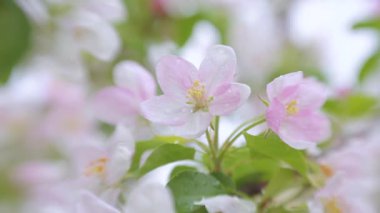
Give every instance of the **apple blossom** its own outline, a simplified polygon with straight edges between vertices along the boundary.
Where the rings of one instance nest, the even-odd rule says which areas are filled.
[[[154,97],[156,90],[156,85],[153,78],[147,70],[135,62],[129,61],[124,61],[115,66],[114,73],[114,81],[117,86],[108,87],[101,90],[95,95],[93,107],[97,118],[105,122],[112,124],[124,124],[133,130],[134,135],[137,140],[141,139],[145,139],[151,136],[152,134],[150,130],[149,123],[141,116],[140,103],[149,98]]]
[[[107,144],[97,144],[95,143],[76,146],[73,154],[76,161],[79,172],[79,176],[86,182],[90,184],[90,188],[102,185],[109,187],[119,182],[128,170],[131,163],[131,159],[134,152],[134,142],[130,133],[129,130],[119,125],[110,139]]]
[[[303,78],[303,74],[300,70],[299,72],[290,73],[277,78],[267,85],[267,93],[270,103],[266,113],[266,117],[269,128],[279,135],[282,140],[290,146],[296,149],[304,149],[313,147],[318,143],[328,138],[330,134],[330,123],[327,117],[322,113],[320,109],[327,97],[327,90],[319,83],[315,80],[310,78]]]
[[[227,115],[235,110],[246,101],[250,93],[250,88],[246,85],[232,82],[236,71],[236,57],[232,48],[220,45],[217,45],[210,48],[198,71],[192,64],[181,58],[176,56],[167,56],[162,58],[159,62],[156,68],[156,73],[159,84],[164,94],[160,96],[153,97],[142,103],[142,112],[147,119],[155,123],[166,125],[173,129],[176,134],[188,137],[196,137],[201,135],[207,128],[213,116]]]
[[[64,47],[60,46],[61,50],[64,50],[71,54],[80,54],[80,51],[84,51],[89,53],[100,60],[109,61],[115,57],[121,46],[119,37],[116,31],[111,24],[96,14],[83,10],[77,10],[79,11],[74,11],[67,17],[61,20],[59,24],[60,25],[58,39],[59,40],[68,46]],[[80,58],[80,55],[76,56]]]
[[[310,207],[312,213],[322,212],[323,209],[339,212],[376,212],[375,206],[370,199],[378,193],[378,173],[372,169],[377,167],[377,160],[379,151],[378,136],[373,137],[369,135],[364,137],[354,139],[346,142],[347,145],[328,153],[319,160],[321,168],[327,179],[326,185],[315,194],[314,200],[310,202],[311,206]],[[316,205],[320,207],[314,207],[313,205]],[[351,160],[355,158],[355,162]],[[321,211],[317,211],[318,209],[322,209]]]
[[[365,189],[368,184],[360,180],[354,181],[347,180],[343,175],[337,175],[330,179],[327,183],[325,187],[318,191],[315,195],[314,199],[309,202],[309,209],[311,213],[320,213],[325,212],[330,213],[352,213],[361,212],[372,213],[376,212],[375,207],[371,202],[371,198],[374,194],[367,193],[368,190]]]

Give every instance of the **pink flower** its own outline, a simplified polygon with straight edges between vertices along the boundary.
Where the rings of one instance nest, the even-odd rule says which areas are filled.
[[[115,66],[114,72],[114,81],[117,86],[108,87],[103,89],[97,93],[94,99],[94,106],[93,106],[96,117],[101,120],[110,124],[123,124],[132,129],[134,136],[137,140],[144,139],[150,135],[151,135],[148,123],[141,115],[140,107],[140,103],[145,100],[154,96],[156,91],[156,85],[154,80],[148,71],[138,64],[131,61],[124,61]]]
[[[232,48],[220,45],[216,45],[209,50],[206,57],[200,65],[199,71],[189,62],[177,56],[167,56],[162,58],[159,62],[156,68],[156,73],[159,85],[164,94],[160,96],[154,97],[146,101],[142,105],[142,112],[147,119],[153,122],[170,126],[175,134],[190,137],[196,137],[201,135],[207,128],[213,116],[227,115],[237,109],[248,97],[250,93],[250,88],[246,85],[232,82],[236,71],[236,57]]]
[[[354,180],[356,181],[349,180],[343,175],[336,175],[327,181],[326,185],[321,189],[315,193],[314,197],[309,203],[309,209],[311,213],[333,212],[337,212],[352,213],[361,212],[372,213],[377,212],[375,203],[372,202],[372,198],[375,190],[372,190],[377,186],[370,183],[365,180]]]
[[[279,135],[282,140],[290,146],[296,149],[304,149],[313,147],[318,143],[328,138],[330,134],[330,123],[328,119],[320,110],[327,97],[327,90],[319,83],[315,80],[310,78],[303,78],[303,73],[300,71],[280,76],[267,85],[267,92],[270,103],[266,113],[266,117],[269,128]]]
[[[106,144],[103,143],[99,144],[95,143],[78,145],[73,151],[73,157],[76,164],[79,176],[83,181],[84,185],[88,185],[89,188],[97,188],[97,186],[104,186],[108,187],[120,182],[130,167],[132,157],[134,153],[134,141],[129,130],[120,125],[116,129],[112,136]]]

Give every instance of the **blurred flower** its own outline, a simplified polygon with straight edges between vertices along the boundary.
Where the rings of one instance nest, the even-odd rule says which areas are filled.
[[[29,16],[32,21],[36,23],[41,25],[43,24],[47,24],[47,21],[48,23],[50,17],[49,16],[48,8],[46,6],[43,1],[39,0],[16,0],[17,4],[23,9],[27,16]]]
[[[126,20],[127,16],[127,11],[124,2],[121,0],[109,0],[105,1],[101,0],[74,0],[73,2],[78,4],[82,6],[79,6],[85,10],[86,10],[94,13],[108,21],[113,22],[118,22]]]
[[[92,186],[96,187],[101,186],[110,187],[118,183],[126,173],[130,166],[132,156],[134,152],[134,141],[129,130],[119,125],[112,136],[106,144],[99,144],[93,143],[75,146],[73,152],[73,157],[76,161],[77,167],[78,167],[79,177]]]
[[[202,205],[204,205],[209,213],[216,213],[220,212],[227,213],[233,213],[237,212],[242,213],[252,213],[256,212],[256,208],[252,202],[241,199],[237,197],[225,195],[221,195],[217,196],[208,198],[205,198],[195,204]]]
[[[75,207],[75,213],[87,213],[91,212],[96,213],[119,213],[119,211],[114,207],[108,204],[93,194],[87,191],[82,191],[80,195],[79,200],[76,204]]]
[[[328,181],[327,185],[316,194],[314,200],[309,202],[309,209],[311,213],[321,213],[325,212],[330,213],[340,212],[349,213],[363,212],[370,213],[376,213],[375,207],[371,201],[371,194],[365,194],[369,191],[364,188],[368,188],[365,182],[361,181],[354,181],[356,182],[347,181],[345,177],[342,175],[340,176],[336,176]]]
[[[277,133],[283,141],[293,148],[300,149],[310,148],[314,146],[318,143],[328,138],[330,134],[330,123],[328,119],[324,114],[320,112],[320,108],[324,103],[327,97],[327,90],[319,83],[315,80],[310,78],[303,79],[303,73],[299,71],[281,76],[277,78],[267,85],[267,92],[270,103],[266,113],[267,122],[270,129]]]
[[[67,78],[75,80],[85,81],[86,67],[84,62],[82,53],[88,53],[98,60],[108,62],[114,59],[119,52],[121,47],[121,41],[117,32],[113,25],[114,22],[118,22],[125,20],[126,12],[123,2],[119,0],[103,1],[95,0],[63,1],[45,1],[39,0],[35,1],[23,0],[17,0],[20,7],[29,15],[36,25],[33,30],[33,37],[32,52],[24,63],[25,69],[39,69],[57,72]]]
[[[140,107],[140,103],[154,96],[156,92],[156,85],[154,79],[147,70],[135,62],[129,61],[124,61],[115,66],[114,73],[114,81],[116,86],[104,88],[97,93],[94,99],[93,108],[96,116],[101,120],[108,123],[116,125],[117,124],[122,124],[131,128],[134,135],[137,140],[144,139],[151,137],[152,133],[149,126],[149,122],[142,117]]]
[[[314,196],[313,200],[309,202],[309,207],[312,213],[325,212],[322,210],[333,210],[350,213],[359,212],[377,212],[377,197],[379,193],[379,185],[378,181],[379,175],[379,161],[380,145],[378,139],[379,134],[377,130],[373,129],[366,134],[356,138],[345,141],[344,146],[336,147],[330,150],[326,155],[322,155],[319,161],[321,168],[327,179],[325,186],[318,191]]]
[[[227,115],[235,110],[246,101],[250,93],[250,88],[244,84],[234,83],[233,79],[236,69],[236,59],[234,51],[229,47],[218,45],[211,48],[200,66],[199,71],[191,64],[185,60],[176,56],[169,56],[162,58],[157,67],[157,75],[158,81],[164,94],[147,100],[142,105],[142,110],[145,117],[149,120],[156,123],[167,125],[174,129],[180,135],[191,137],[196,137],[201,135],[207,128],[213,116],[223,115]]]
[[[60,50],[68,50],[67,54],[76,54],[79,58],[81,51],[89,53],[100,60],[109,61],[114,58],[120,49],[121,45],[120,39],[116,31],[111,24],[101,17],[93,13],[79,10],[75,11],[66,18],[61,20],[60,24],[60,28],[57,35],[59,41],[64,43],[61,45],[69,45]]]

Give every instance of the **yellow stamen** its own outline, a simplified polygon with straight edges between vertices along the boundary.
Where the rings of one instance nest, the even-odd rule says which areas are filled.
[[[91,162],[85,170],[84,174],[87,176],[103,176],[106,170],[106,164],[108,161],[108,159],[104,157],[103,157]]]
[[[324,208],[326,213],[343,213],[343,211],[341,209],[338,205],[337,201],[334,197],[333,199],[331,199],[326,202],[325,201],[324,207],[326,208]]]
[[[205,85],[198,80],[195,80],[193,83],[192,87],[190,87],[187,91],[187,96],[185,96],[189,99],[186,103],[190,105],[194,105],[193,110],[193,112],[195,112],[199,110],[207,111],[208,110],[208,106],[211,101],[213,101],[213,97],[208,97],[206,96],[206,92]]]
[[[286,107],[287,115],[288,115],[292,116],[297,114],[299,112],[299,108],[297,106],[298,102],[296,100],[292,100],[292,101],[288,103]]]
[[[323,164],[322,165],[321,163],[320,168],[322,172],[326,177],[330,177],[333,176],[334,172],[332,168],[327,165]]]

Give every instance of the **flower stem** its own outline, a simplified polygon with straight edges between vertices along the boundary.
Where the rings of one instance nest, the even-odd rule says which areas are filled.
[[[213,161],[215,165],[215,163],[217,159],[217,154],[215,149],[213,143],[209,130],[207,128],[206,133],[206,137],[209,147],[212,161]]]
[[[231,140],[233,136],[237,133],[245,126],[260,119],[264,118],[265,117],[261,116],[258,118],[253,118],[246,121],[239,125],[228,137],[225,141],[226,141],[226,142]]]
[[[213,142],[214,148],[216,154],[218,153],[219,145],[219,123],[220,117],[218,116],[215,117],[214,130],[214,138]]]
[[[236,128],[226,140],[221,149],[221,152],[219,153],[218,160],[220,162],[222,161],[225,154],[228,150],[238,138],[242,135],[247,131],[251,129],[256,126],[265,122],[265,117],[261,116],[252,123],[244,128],[243,127],[249,123],[247,122],[245,122],[241,125]],[[249,122],[252,122],[252,120],[249,120]]]

